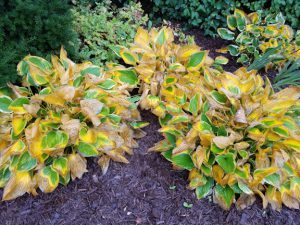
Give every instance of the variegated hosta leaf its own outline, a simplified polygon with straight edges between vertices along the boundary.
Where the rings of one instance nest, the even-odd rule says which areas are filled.
[[[254,12],[247,15],[246,13],[239,9],[235,9],[233,14],[227,16],[227,24],[229,29],[225,28],[218,28],[218,34],[222,39],[235,41],[235,43],[230,45],[226,48],[222,48],[219,52],[223,53],[227,53],[227,50],[233,56],[239,56],[237,61],[247,66],[248,64],[255,60],[255,65],[260,64],[258,69],[265,67],[266,70],[272,67],[276,69],[280,69],[289,61],[296,61],[299,56],[299,45],[297,41],[297,35],[294,36],[293,29],[287,25],[284,24],[285,21],[283,16],[280,12],[276,16],[276,20],[274,15],[267,15],[266,18],[261,18],[261,12]]]
[[[227,62],[225,58],[219,57],[212,61],[198,46],[178,46],[167,40],[164,31],[153,30],[148,33],[142,28],[131,48],[125,51],[141,56],[130,63],[136,71],[141,81],[140,90],[142,94],[139,102],[141,108],[151,110],[159,119],[164,140],[156,144],[150,151],[161,152],[165,158],[173,164],[175,169],[185,169],[189,171],[189,188],[195,189],[198,198],[202,198],[213,192],[215,202],[227,210],[235,201],[238,208],[244,208],[254,202],[254,194],[258,194],[263,199],[264,207],[269,203],[279,211],[282,203],[295,208],[300,201],[300,197],[297,193],[298,187],[295,183],[292,189],[289,185],[291,177],[298,179],[299,147],[299,127],[297,106],[299,103],[299,88],[290,87],[279,93],[274,93],[268,79],[264,85],[264,80],[254,71],[249,72],[243,66],[232,74],[216,67]],[[232,30],[236,29],[246,33],[251,28],[246,25],[250,21],[258,25],[260,19],[258,14],[252,14],[248,16],[240,10],[236,10],[233,18],[227,18]],[[240,46],[231,46],[228,50],[238,56],[240,50]],[[108,165],[107,157],[98,162],[105,172]],[[145,43],[139,35],[149,37]],[[248,37],[241,37],[241,41],[248,42]],[[129,60],[123,57],[125,62]]]
[[[131,154],[138,145],[134,138],[141,138],[144,134],[141,129],[149,124],[140,121],[141,117],[137,109],[137,101],[132,101],[129,92],[136,87],[139,81],[136,71],[117,64],[109,64],[105,70],[88,62],[77,64],[68,59],[65,51],[62,47],[60,57],[52,56],[51,63],[42,58],[34,56],[27,56],[18,64],[18,72],[24,78],[22,83],[27,87],[19,87],[11,84],[7,86],[12,90],[0,89],[0,187],[4,187],[3,200],[9,200],[21,196],[26,192],[36,194],[35,188],[39,187],[42,192],[53,192],[59,184],[67,185],[70,179],[80,178],[87,172],[86,157],[100,157],[99,162],[104,174],[107,170],[110,160],[127,163],[126,154]],[[138,59],[137,54],[128,52],[124,49],[121,54],[133,66]],[[170,35],[166,30],[161,38],[163,39]],[[36,87],[31,89],[30,85]]]

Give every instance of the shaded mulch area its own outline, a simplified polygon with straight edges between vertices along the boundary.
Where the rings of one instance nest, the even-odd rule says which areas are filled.
[[[133,156],[128,157],[130,164],[112,163],[106,175],[102,175],[96,159],[90,159],[88,163],[89,172],[85,174],[83,178],[70,183],[67,187],[61,186],[51,194],[41,194],[36,197],[26,195],[10,202],[0,202],[0,225],[35,224],[58,224],[62,225],[69,224],[95,224],[108,225],[155,224],[178,225],[201,224],[257,224],[261,225],[266,224],[300,224],[299,215],[299,210],[292,210],[284,207],[280,213],[269,209],[264,210],[259,200],[253,205],[242,211],[237,211],[234,205],[229,212],[223,210],[212,202],[211,197],[201,200],[196,200],[194,192],[187,189],[187,173],[183,171],[174,171],[171,166],[161,155],[154,153],[147,153],[147,150],[162,138],[158,132],[159,124],[156,117],[147,111],[141,111],[143,119],[152,123],[144,129],[148,135],[139,141],[139,147]],[[225,43],[221,40],[215,40],[202,36],[200,31],[192,31],[196,36],[196,42],[205,49],[214,49],[219,48]],[[238,67],[234,64],[228,64],[225,69],[233,72]],[[183,207],[184,202],[192,203],[193,207],[189,209]],[[216,57],[215,53],[211,52],[211,56]],[[169,188],[175,185],[175,189]]]

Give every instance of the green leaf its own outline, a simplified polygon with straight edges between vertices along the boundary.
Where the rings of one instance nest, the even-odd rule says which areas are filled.
[[[11,111],[9,109],[9,105],[13,102],[11,98],[7,96],[1,96],[0,99],[0,112],[5,113],[10,113]]]
[[[249,195],[253,194],[253,191],[244,183],[240,181],[238,183],[238,187],[245,193]]]
[[[234,14],[236,18],[237,27],[239,31],[241,31],[245,30],[246,26],[246,19],[245,15],[244,15],[239,11],[235,10],[235,13]]]
[[[224,187],[220,186],[222,185],[217,184],[215,188],[215,194],[218,200],[225,204],[224,205],[226,209],[229,209],[234,199],[234,197],[235,195],[233,190],[227,185]]]
[[[164,29],[161,29],[158,34],[157,36],[156,43],[161,44],[159,45],[163,45],[164,44],[166,40],[166,36],[165,31]]]
[[[221,56],[217,56],[215,59],[214,63],[217,64],[226,65],[228,62],[229,61],[228,58]]]
[[[272,174],[268,176],[267,175],[264,179],[264,181],[267,183],[275,187],[279,188],[280,186],[280,175],[276,173],[275,173],[273,174]]]
[[[227,24],[229,29],[231,30],[235,30],[237,26],[237,24],[236,17],[233,15],[228,15],[227,18]]]
[[[122,118],[118,115],[114,114],[109,114],[107,117],[115,123],[120,123],[121,119]]]
[[[79,87],[84,79],[84,76],[78,76],[73,82],[73,86],[75,87]]]
[[[29,104],[30,103],[29,99],[24,97],[21,97],[16,99],[10,104],[9,108],[10,110],[18,112],[19,110],[19,108],[23,108],[24,103],[25,104]]]
[[[95,76],[99,77],[103,74],[100,73],[100,67],[96,66],[91,66],[89,67],[84,69],[80,71],[80,73],[83,77],[84,76],[87,74],[95,75]]]
[[[220,37],[225,40],[234,40],[235,36],[235,34],[231,31],[225,28],[218,28],[217,31]]]
[[[47,95],[51,93],[52,91],[50,87],[49,87],[42,89],[39,93],[39,95]]]
[[[185,169],[190,170],[195,167],[194,166],[194,165],[192,160],[189,154],[183,153],[180,154],[172,156],[172,161],[174,165],[181,167]]]
[[[52,67],[51,63],[44,59],[40,57],[34,56],[30,56],[28,59],[29,63],[30,62],[39,68],[44,71],[52,69]]]
[[[224,149],[218,148],[213,142],[211,146],[211,151],[216,154],[218,154],[224,151]]]
[[[173,185],[168,188],[171,190],[175,190],[176,189],[176,185]]]
[[[187,69],[197,67],[204,61],[206,53],[204,52],[206,51],[200,51],[202,52],[193,53],[195,54],[191,55],[187,65]]]
[[[29,171],[36,167],[37,163],[37,160],[35,158],[31,157],[30,153],[27,151],[25,151],[20,157],[20,158],[17,165],[17,170],[20,171]]]
[[[116,84],[116,83],[115,81],[111,79],[108,79],[103,82],[97,85],[99,86],[99,87],[103,89],[108,90],[112,89]]]
[[[137,75],[135,71],[131,69],[127,69],[129,70],[120,70],[118,71],[120,75],[120,81],[125,82],[123,83],[127,83],[131,85],[137,85],[138,81],[138,79]]]
[[[81,155],[85,157],[90,157],[97,156],[99,153],[96,148],[92,145],[84,142],[79,142],[78,150]]]
[[[51,149],[64,148],[68,143],[69,137],[67,133],[60,131],[50,131],[43,137],[42,142],[42,147],[45,148]]]
[[[9,166],[5,166],[7,167],[2,167],[4,168],[0,169],[0,188],[4,187],[10,178],[11,174],[10,169],[9,171]]]
[[[192,208],[193,206],[193,204],[191,203],[184,202],[183,205],[185,208]]]
[[[234,155],[231,153],[225,153],[227,154],[218,155],[216,158],[217,163],[221,166],[226,173],[231,173],[235,171],[236,164],[234,159]]]
[[[195,94],[191,99],[189,105],[189,111],[195,116],[197,116],[198,112],[200,108],[200,96],[199,94]]]
[[[52,191],[58,186],[59,182],[59,173],[54,170],[53,170],[51,166],[45,166],[40,172],[40,176],[44,178],[42,183],[39,185],[40,189],[44,192],[50,192]]]
[[[207,182],[202,186],[200,186],[196,188],[196,195],[198,199],[200,199],[206,197],[212,190],[213,184],[214,186],[214,182],[213,178],[209,177],[207,177]]]
[[[28,74],[29,70],[29,65],[26,61],[22,60],[19,64],[18,66],[19,70],[20,71],[18,71],[21,76],[24,76]]]
[[[135,122],[131,122],[130,125],[135,129],[137,129],[145,127],[149,125],[149,122],[139,121],[133,121]]]
[[[222,94],[217,91],[213,90],[212,92],[211,90],[211,95],[215,101],[221,104],[225,104],[227,102],[227,98],[226,95]]]
[[[249,62],[249,57],[245,54],[241,54],[241,55],[237,60],[237,62],[244,64],[250,63]]]
[[[239,51],[239,46],[234,45],[230,45],[227,47],[230,54],[230,55],[234,56],[238,56],[240,54]]]
[[[68,159],[64,157],[61,157],[54,159],[52,166],[52,168],[58,172],[62,177],[66,177],[69,173],[70,170],[68,164]]]

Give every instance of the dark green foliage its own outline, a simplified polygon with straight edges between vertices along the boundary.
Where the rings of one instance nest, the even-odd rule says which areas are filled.
[[[100,3],[96,3],[96,5],[92,7],[91,5],[79,4],[72,10],[75,18],[75,26],[81,41],[81,45],[79,53],[80,60],[88,60],[93,62],[94,64],[101,65],[105,62],[112,61],[116,58],[116,54],[111,50],[110,46],[122,45],[127,46],[127,43],[133,40],[138,27],[145,24],[147,20],[147,16],[143,16],[143,11],[140,4],[131,3],[122,8],[113,8],[112,1],[106,0]]]
[[[0,3],[0,86],[5,85],[8,81],[15,82],[17,78],[16,65],[24,56],[30,53],[34,55],[45,56],[54,52],[59,51],[61,44],[65,47],[71,55],[74,55],[78,46],[76,34],[73,30],[72,23],[73,19],[70,10],[70,6],[67,0],[1,0]]]
[[[300,29],[300,1],[298,0],[272,0],[270,6],[270,11],[271,13],[275,13],[282,12],[286,19],[286,23],[292,26],[292,27],[296,29]]]
[[[231,0],[222,1],[208,0],[204,0],[200,2],[199,0],[180,0],[176,1],[170,0],[154,0],[154,5],[153,10],[154,14],[151,15],[153,20],[157,20],[161,16],[170,20],[179,20],[188,21],[184,24],[190,27],[197,27],[203,30],[206,35],[216,36],[216,28],[226,23],[226,16],[230,11],[234,9],[234,2]]]
[[[231,14],[234,8],[238,8],[248,12],[252,11],[263,10],[263,15],[268,15],[266,14],[283,12],[287,19],[287,24],[291,24],[294,29],[299,28],[300,4],[300,0],[256,0],[252,1],[248,0],[240,0],[238,1],[232,0],[177,0],[153,0],[154,5],[150,17],[155,23],[160,23],[162,17],[168,20],[179,20],[184,22],[187,27],[196,27],[202,29],[206,35],[215,37],[217,35],[216,28],[226,26],[226,15]]]

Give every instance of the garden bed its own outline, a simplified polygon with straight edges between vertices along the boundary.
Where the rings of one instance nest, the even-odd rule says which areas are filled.
[[[229,212],[223,210],[217,205],[212,202],[210,197],[200,201],[196,200],[194,192],[187,189],[187,173],[172,170],[171,165],[161,155],[154,153],[147,153],[147,150],[162,138],[158,132],[159,126],[157,118],[147,111],[141,112],[144,121],[148,121],[152,124],[145,128],[148,135],[139,141],[140,146],[132,157],[128,157],[130,164],[126,165],[117,163],[112,163],[106,175],[102,176],[101,171],[97,164],[97,160],[90,159],[88,165],[89,172],[85,174],[83,178],[70,183],[67,187],[60,186],[56,191],[50,194],[41,194],[35,198],[27,195],[12,201],[0,203],[0,216],[1,224],[118,224],[122,225],[127,224],[217,224],[299,224],[298,219],[299,211],[283,207],[281,213],[268,209],[264,210],[259,199],[252,206],[242,211],[237,211],[234,205]],[[217,55],[211,51],[227,44],[221,40],[204,37],[200,31],[194,30],[189,33],[195,35],[196,41],[203,49],[211,49],[210,55],[214,57]],[[230,60],[230,64],[225,67],[226,71],[234,71],[238,66],[232,62],[236,60]],[[190,209],[183,206],[184,202],[194,205]]]

